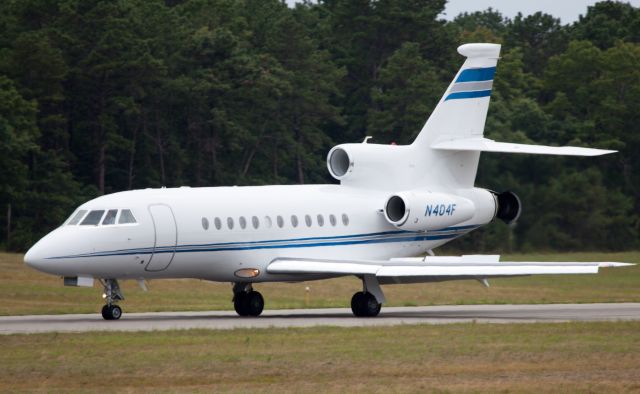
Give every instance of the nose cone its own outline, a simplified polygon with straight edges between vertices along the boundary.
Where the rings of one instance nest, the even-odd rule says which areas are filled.
[[[63,256],[66,249],[65,245],[70,243],[65,240],[64,231],[60,229],[56,229],[41,239],[34,245],[30,248],[24,256],[24,263],[28,266],[37,270],[51,274],[60,274],[60,261],[55,257],[59,256]],[[78,244],[77,240],[74,244]]]
[[[41,243],[42,242],[38,242],[28,250],[24,257],[24,263],[28,266],[35,269],[42,271],[44,267],[45,261],[45,257],[43,253],[43,249]]]

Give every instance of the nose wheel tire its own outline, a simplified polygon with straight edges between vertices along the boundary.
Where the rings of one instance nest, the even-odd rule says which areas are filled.
[[[376,298],[370,293],[358,292],[353,295],[351,302],[351,307],[353,314],[357,317],[374,317],[378,315],[381,309],[381,304],[377,302]]]
[[[102,316],[105,320],[119,320],[122,315],[122,309],[117,305],[104,305],[101,312]]]
[[[234,308],[238,315],[243,316],[258,316],[262,313],[264,306],[264,300],[262,296],[259,292],[255,291],[251,291],[247,292],[241,292],[236,294],[234,301]]]

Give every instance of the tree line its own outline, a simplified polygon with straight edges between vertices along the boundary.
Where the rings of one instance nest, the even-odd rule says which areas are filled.
[[[7,0],[0,3],[0,225],[3,235],[0,245],[9,250],[23,250],[63,221],[81,202],[105,193],[147,187],[241,185],[332,182],[325,168],[326,152],[337,143],[361,141],[368,134],[378,143],[409,143],[415,137],[462,62],[455,48],[466,42],[495,42],[503,45],[485,132],[486,137],[503,141],[588,146],[620,150],[618,154],[592,159],[483,154],[477,185],[497,190],[514,190],[526,206],[518,224],[511,227],[497,223],[456,242],[455,249],[480,251],[604,249],[621,250],[640,247],[640,10],[628,4],[608,1],[595,4],[574,24],[564,25],[551,15],[540,13],[508,19],[495,10],[461,14],[449,23],[440,17],[446,0],[324,0],[290,7],[276,0]]]

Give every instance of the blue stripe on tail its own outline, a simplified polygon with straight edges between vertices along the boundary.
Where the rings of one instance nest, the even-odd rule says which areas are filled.
[[[445,99],[445,101],[455,99],[461,99],[474,98],[487,97],[491,95],[491,90],[481,90],[483,91],[478,91],[458,92],[449,94]]]
[[[482,81],[493,80],[496,69],[496,67],[489,67],[487,68],[482,68],[466,69],[461,72],[459,76],[455,82],[469,82]]]

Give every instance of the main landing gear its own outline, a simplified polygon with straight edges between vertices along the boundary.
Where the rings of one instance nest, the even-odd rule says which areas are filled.
[[[351,300],[351,309],[355,317],[374,317],[378,315],[385,300],[384,296],[377,279],[374,275],[365,275],[362,277],[363,285],[363,290],[354,294]]]
[[[101,312],[102,316],[105,320],[119,320],[122,314],[122,310],[120,306],[116,305],[115,302],[119,301],[124,300],[124,297],[118,283],[116,279],[105,279],[100,281],[104,288],[103,298],[105,298],[106,303],[103,307]]]
[[[351,300],[351,308],[354,316],[359,317],[374,317],[378,315],[381,309],[382,304],[377,302],[376,298],[370,293],[360,292],[356,292],[353,296]]]
[[[234,298],[233,296],[234,308],[239,316],[258,316],[262,313],[264,306],[264,300],[262,296],[259,292],[253,290],[250,283],[235,283],[233,288]]]

